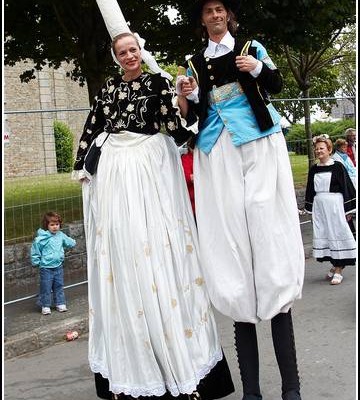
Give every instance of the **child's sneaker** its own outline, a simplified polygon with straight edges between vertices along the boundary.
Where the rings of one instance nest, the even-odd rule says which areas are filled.
[[[66,305],[63,304],[61,305],[56,306],[56,310],[60,312],[65,312],[69,310],[67,309]]]
[[[47,315],[51,314],[51,309],[48,307],[42,307],[42,313],[43,315]]]

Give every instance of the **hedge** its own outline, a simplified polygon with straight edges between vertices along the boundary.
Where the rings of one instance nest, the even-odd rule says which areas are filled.
[[[54,126],[55,148],[56,152],[57,172],[71,172],[74,162],[73,152],[74,144],[74,135],[70,129],[65,123],[54,120]]]
[[[344,119],[339,121],[331,122],[325,122],[317,121],[311,123],[311,127],[312,137],[322,134],[328,134],[333,142],[340,137],[344,137],[344,133],[347,128],[355,128],[356,124],[354,119]],[[305,129],[304,125],[300,124],[293,124],[289,129],[286,135],[286,139],[288,146],[289,151],[293,151],[297,154],[305,155],[307,153]]]

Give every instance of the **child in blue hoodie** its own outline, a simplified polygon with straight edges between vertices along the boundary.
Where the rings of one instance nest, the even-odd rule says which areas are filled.
[[[60,230],[62,221],[61,216],[54,212],[47,212],[43,217],[42,224],[42,228],[38,229],[37,234],[32,244],[31,251],[31,261],[33,266],[39,267],[40,275],[40,302],[42,309],[42,314],[46,315],[51,314],[52,292],[53,291],[55,307],[57,311],[62,312],[67,311],[65,297],[63,288],[64,284],[63,270],[64,252],[64,248],[71,248],[76,245],[76,241],[65,234]]]

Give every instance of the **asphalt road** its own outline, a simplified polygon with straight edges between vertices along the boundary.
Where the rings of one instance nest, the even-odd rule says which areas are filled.
[[[303,298],[295,303],[293,310],[294,327],[299,369],[301,379],[303,400],[357,400],[356,364],[357,360],[356,349],[357,284],[355,267],[347,267],[344,272],[344,279],[342,285],[332,286],[323,278],[331,265],[318,263],[309,258],[306,263],[306,268]],[[83,400],[96,399],[92,374],[89,370],[87,360],[87,334],[72,342],[63,342],[47,348],[5,361],[3,395],[5,400],[65,400],[70,399]],[[260,376],[263,395],[263,400],[280,400],[280,378],[273,350],[269,322],[261,322],[258,326],[258,334],[260,357]],[[233,343],[233,329],[231,320],[217,313],[216,316],[225,353],[229,363],[236,389],[235,393],[227,397],[227,400],[240,400],[242,395],[240,380]]]

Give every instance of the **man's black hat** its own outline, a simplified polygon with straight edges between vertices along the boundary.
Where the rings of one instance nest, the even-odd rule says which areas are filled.
[[[190,19],[193,24],[197,23],[201,16],[202,10],[204,5],[211,0],[199,0],[194,3],[194,4],[191,10],[190,15]],[[219,1],[224,5],[227,10],[229,10],[229,9],[235,13],[239,10],[240,6],[240,0],[217,0]]]

